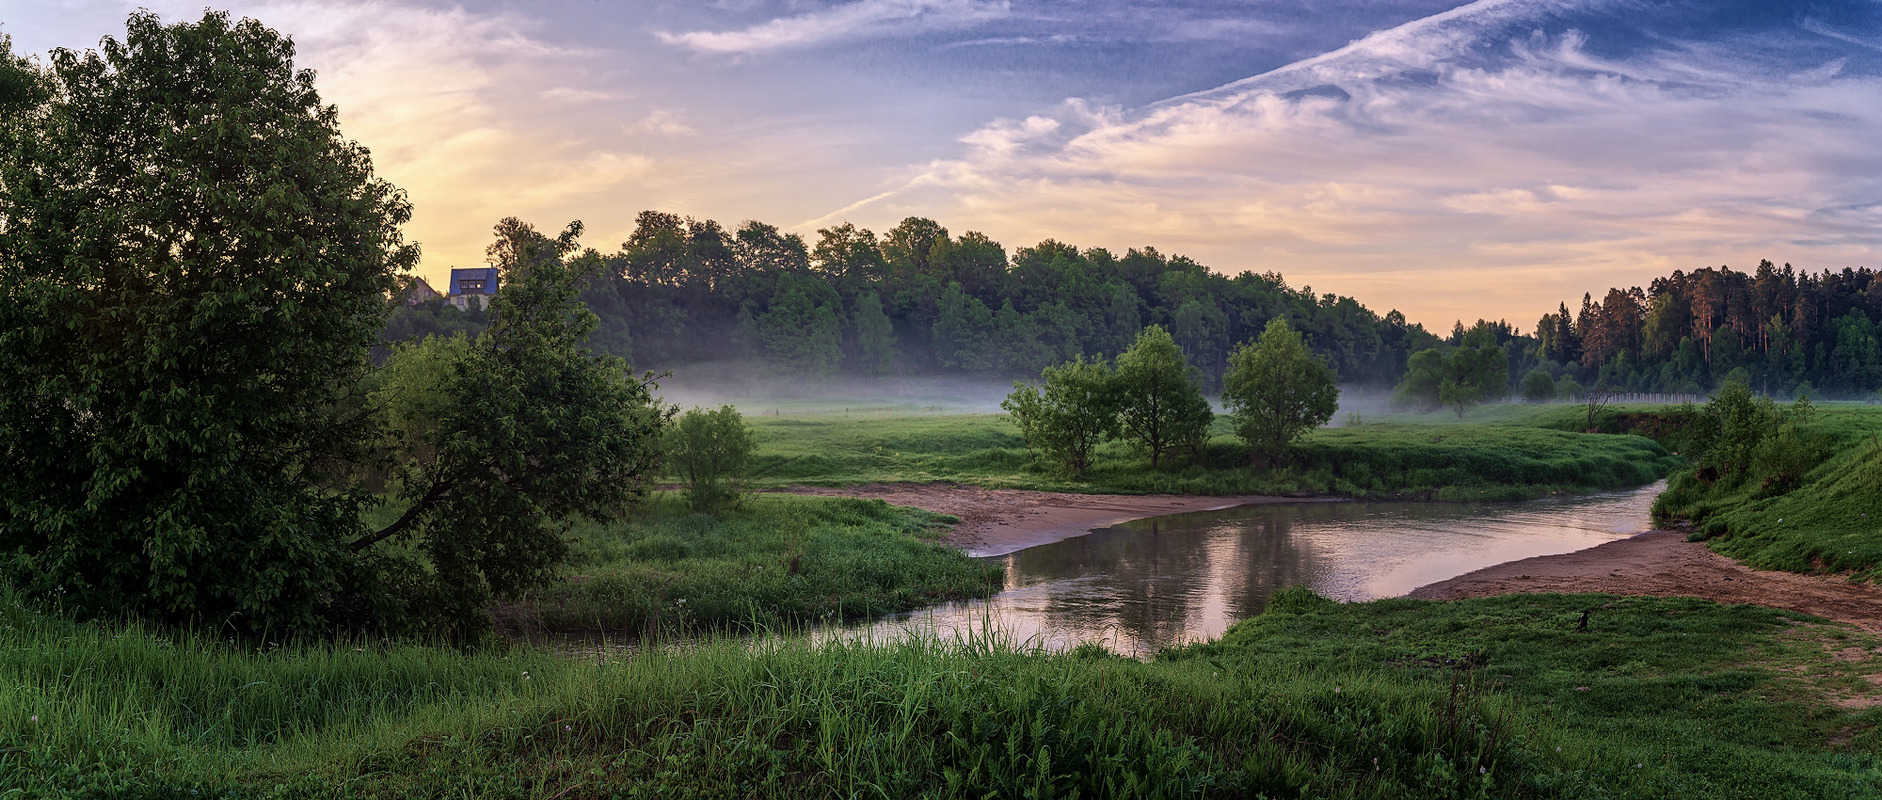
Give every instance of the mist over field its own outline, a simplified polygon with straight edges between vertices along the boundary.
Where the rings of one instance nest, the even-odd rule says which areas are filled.
[[[779,370],[773,363],[750,361],[723,361],[688,365],[657,381],[663,403],[686,409],[732,405],[748,416],[860,412],[903,414],[1002,414],[1000,404],[1014,388],[1014,381],[970,376],[895,376],[889,377],[835,376],[803,377]],[[1338,410],[1326,427],[1343,427],[1392,412],[1389,393],[1373,387],[1342,385]],[[1206,396],[1217,414],[1227,414],[1219,395]],[[1431,414],[1433,421],[1444,421],[1450,414]]]
[[[688,365],[659,380],[659,394],[665,402],[685,409],[730,404],[749,416],[802,413],[840,413],[846,411],[886,411],[916,413],[1000,413],[1000,402],[1012,390],[1013,382],[969,376],[902,376],[873,378],[857,376],[801,376],[778,368],[775,364],[749,361],[721,361]]]

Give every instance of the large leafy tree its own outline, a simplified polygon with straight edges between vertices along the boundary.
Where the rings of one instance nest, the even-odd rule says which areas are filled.
[[[339,136],[335,109],[320,103],[309,72],[293,70],[291,42],[256,22],[210,13],[197,23],[166,26],[143,12],[131,17],[127,37],[84,55],[56,50],[43,74],[4,56],[8,75],[28,74],[26,90],[0,89],[13,110],[0,121],[0,370],[0,562],[0,580],[84,614],[130,613],[235,632],[285,634],[353,627],[466,631],[484,627],[487,600],[515,593],[550,574],[564,557],[566,520],[612,514],[639,495],[666,414],[618,359],[587,352],[595,319],[577,299],[583,277],[600,259],[571,259],[578,223],[553,240],[506,219],[490,252],[504,281],[485,333],[404,349],[379,373],[368,362],[398,277],[417,255],[398,233],[411,209],[397,189],[373,177],[365,150]],[[386,487],[396,496],[396,519],[374,531],[361,520]]]
[[[209,12],[198,23],[169,25],[142,11],[130,17],[124,41],[106,38],[97,52],[54,51],[35,84],[14,90],[0,143],[0,299],[0,474],[0,569],[14,586],[92,614],[137,611],[162,619],[254,630],[313,627],[350,581],[345,543],[358,538],[361,496],[344,485],[372,423],[355,393],[397,275],[418,253],[399,236],[411,208],[399,190],[374,177],[366,149],[341,137],[335,108],[320,102],[311,72],[294,70],[292,42],[257,22]]]
[[[1165,453],[1180,445],[1199,446],[1206,436],[1213,414],[1207,401],[1193,381],[1183,353],[1169,333],[1159,326],[1152,325],[1144,330],[1133,345],[1116,359],[1116,377],[1121,424],[1125,435],[1150,454],[1153,468],[1160,465]]]
[[[392,487],[403,512],[388,525],[348,543],[387,588],[379,595],[405,604],[392,611],[423,627],[459,635],[475,635],[485,624],[483,611],[491,600],[513,596],[551,576],[567,557],[566,526],[571,519],[613,517],[641,496],[659,458],[659,440],[671,412],[652,399],[653,375],[634,380],[619,357],[594,353],[584,345],[597,320],[578,298],[597,260],[572,257],[582,228],[578,221],[551,239],[512,217],[499,222],[489,256],[502,275],[502,287],[492,304],[490,328],[474,340],[461,343],[436,340],[393,357],[373,405],[386,411],[399,438],[392,465]],[[408,370],[407,359],[426,365]]]
[[[1312,354],[1283,317],[1271,320],[1257,342],[1243,344],[1229,357],[1230,369],[1224,380],[1223,402],[1232,415],[1238,434],[1247,442],[1253,457],[1280,457],[1294,438],[1327,422],[1337,410],[1339,394],[1332,371],[1319,356]]]

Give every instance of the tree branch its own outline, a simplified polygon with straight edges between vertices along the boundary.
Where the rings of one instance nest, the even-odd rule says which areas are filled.
[[[456,479],[438,481],[398,519],[389,525],[370,535],[354,542],[349,548],[357,553],[378,543],[411,527],[427,512],[438,505],[457,485]]]

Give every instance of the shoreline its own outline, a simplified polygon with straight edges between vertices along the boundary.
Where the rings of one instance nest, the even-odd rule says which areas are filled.
[[[1678,531],[1651,530],[1570,553],[1532,557],[1490,566],[1413,589],[1405,598],[1449,600],[1510,594],[1583,593],[1662,597],[1693,597],[1728,604],[1749,604],[1803,612],[1882,634],[1882,587],[1851,583],[1838,577],[1755,569],[1713,552],[1702,542],[1690,542]],[[956,517],[943,542],[974,557],[993,557],[1086,535],[1097,529],[1154,516],[1256,505],[1345,502],[1346,498],[1257,495],[1112,495],[987,488],[947,483],[903,484],[878,483],[840,487],[795,486],[771,491],[803,495],[868,498]]]
[[[1411,590],[1405,598],[1451,600],[1511,594],[1557,593],[1562,594],[1592,593],[1658,597],[1692,597],[1732,605],[1754,605],[1797,611],[1852,625],[1868,632],[1882,632],[1882,588],[1849,582],[1833,575],[1813,575],[1751,568],[1711,551],[1703,542],[1689,542],[1680,531],[1652,530],[1571,553],[1528,558],[1488,567]]]
[[[773,491],[792,494],[879,499],[888,503],[953,516],[960,520],[949,531],[944,542],[974,557],[1001,556],[1032,547],[1079,537],[1101,528],[1150,517],[1189,512],[1217,510],[1249,505],[1344,502],[1345,498],[1256,495],[1132,495],[1084,494],[1012,489],[993,489],[961,484],[928,483],[924,484],[871,484],[842,487],[795,486]]]

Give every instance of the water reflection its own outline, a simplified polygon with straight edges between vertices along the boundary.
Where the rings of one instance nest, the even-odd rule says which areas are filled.
[[[1512,504],[1409,503],[1333,503],[1257,506],[1158,517],[1098,530],[1088,535],[999,557],[1008,570],[1004,591],[987,600],[943,606],[826,634],[885,640],[916,630],[949,636],[990,625],[1005,635],[1060,650],[1095,641],[1124,654],[1147,655],[1165,646],[1217,637],[1235,622],[1258,613],[1276,589],[1306,585],[1325,596],[1349,601],[1401,595],[1417,587],[1507,561],[1580,550],[1647,530],[1650,505],[1661,484],[1632,491]]]

